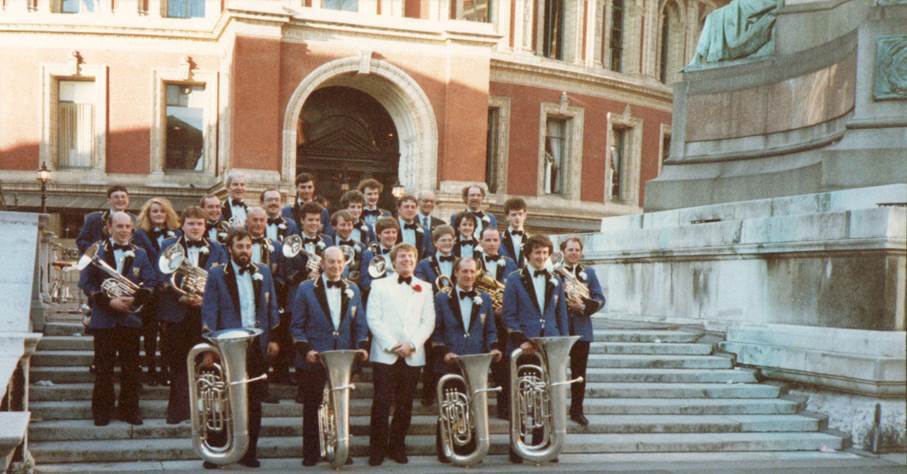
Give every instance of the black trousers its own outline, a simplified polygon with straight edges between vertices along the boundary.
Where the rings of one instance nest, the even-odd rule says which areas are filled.
[[[144,351],[144,364],[146,369],[149,373],[153,373],[157,367],[157,359],[156,355],[158,347],[158,335],[160,331],[160,324],[156,317],[155,301],[151,300],[144,305],[141,312],[142,322],[142,332],[141,332]],[[166,364],[161,365],[166,366]]]
[[[399,358],[393,365],[378,363],[373,363],[374,397],[371,411],[370,428],[370,456],[383,458],[386,452],[395,453],[405,451],[405,438],[411,423],[412,404],[418,381],[420,368],[408,366],[403,358]],[[391,402],[394,406],[394,416],[388,433],[388,419]]]
[[[300,379],[306,382],[299,387],[303,390],[303,459],[318,461],[320,457],[319,432],[318,425],[318,410],[323,400],[324,388],[327,376],[325,367],[320,365],[307,365],[301,371]]]
[[[442,447],[441,432],[440,425],[440,419],[436,427],[436,449],[438,460],[449,460],[449,458],[445,455]],[[461,455],[468,454],[475,451],[476,441],[475,435],[468,443],[461,447],[453,446],[454,453]],[[456,380],[445,387],[445,390],[450,389],[455,389],[465,393],[466,389],[465,385],[458,380]],[[460,371],[456,368],[448,370],[445,370],[445,373],[455,373],[460,374]],[[439,406],[445,401],[442,399],[437,401]]]
[[[509,372],[510,369],[509,364],[510,359],[508,350],[504,349],[504,353],[500,362],[492,362],[491,369],[491,379],[496,386],[502,387],[502,391],[498,392],[496,396],[497,404],[497,414],[499,418],[509,417],[509,379],[510,381]],[[504,338],[507,333],[506,327],[496,321],[496,327],[499,340]]]
[[[164,354],[171,378],[171,383],[167,411],[167,420],[171,422],[178,422],[190,418],[188,375],[186,357],[193,346],[201,341],[201,315],[198,309],[191,308],[187,312],[185,317],[181,321],[169,324],[165,332],[164,343]]]
[[[569,412],[571,416],[583,414],[583,406],[586,383],[586,372],[588,359],[590,348],[590,342],[578,341],[571,347],[570,357],[571,379],[582,375],[583,381],[571,385],[571,406]]]
[[[140,332],[139,328],[116,327],[114,328],[93,330],[96,366],[95,381],[92,399],[92,414],[95,419],[109,419],[113,417],[115,398],[113,384],[114,367],[118,362],[120,370],[120,387],[118,405],[119,417],[124,418],[139,414],[138,402],[139,394],[139,336]]]
[[[260,434],[262,414],[262,401],[267,397],[267,383],[261,380],[246,385],[248,392],[248,401],[247,416],[249,424],[248,428],[250,440],[248,448],[242,459],[252,459],[257,458],[257,442]],[[254,378],[266,372],[268,368],[268,363],[261,351],[260,346],[257,342],[250,350],[247,357],[248,378]],[[213,446],[224,446],[226,442],[226,432],[213,432],[208,434],[207,442]]]
[[[272,370],[272,375],[279,379],[289,377],[289,370],[294,361],[294,357],[296,352],[293,347],[292,337],[289,330],[291,315],[288,310],[280,315],[280,325],[278,331],[272,333],[272,340],[278,343],[279,347],[279,353],[273,360],[271,364]]]
[[[433,351],[426,351],[426,357],[425,364],[422,368],[422,374],[421,378],[422,386],[422,390],[421,399],[427,401],[432,401],[435,399],[436,391],[436,384],[439,377],[436,375],[436,369],[437,359]]]

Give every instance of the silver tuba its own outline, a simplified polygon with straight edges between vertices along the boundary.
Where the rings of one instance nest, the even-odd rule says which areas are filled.
[[[488,371],[494,355],[489,353],[458,356],[456,360],[464,375],[447,374],[440,378],[436,387],[439,406],[439,419],[441,444],[444,454],[453,464],[461,466],[470,466],[481,462],[488,453],[490,445],[487,392],[500,391],[501,387],[488,388]],[[474,439],[476,443],[474,451],[464,455],[457,454],[454,448],[462,448]],[[465,393],[447,385],[458,379],[466,389]]]
[[[321,256],[306,250],[304,244],[302,237],[298,234],[294,234],[286,237],[282,245],[282,252],[285,258],[293,258],[302,252],[307,258],[306,267],[309,271],[310,279],[315,279],[320,273]]]
[[[236,463],[246,452],[250,442],[247,413],[249,400],[247,384],[267,378],[267,373],[249,380],[247,364],[248,353],[262,333],[261,329],[237,328],[217,331],[205,336],[211,343],[202,342],[193,347],[187,356],[193,448],[205,461],[220,465]],[[196,365],[195,359],[204,352],[215,352],[221,361],[207,368],[202,364]],[[223,445],[219,446],[210,442],[209,437],[223,435]]]
[[[581,336],[559,336],[557,337],[537,337],[530,340],[539,348],[535,354],[539,361],[538,365],[525,364],[518,366],[518,360],[524,353],[520,347],[512,351],[510,363],[511,389],[511,445],[514,452],[526,461],[538,464],[553,460],[563,448],[566,436],[566,386],[583,380],[581,376],[567,381],[566,373],[570,349]],[[533,445],[527,445],[526,440],[537,429],[543,429],[542,440],[533,439]]]
[[[102,282],[100,288],[111,300],[118,297],[134,297],[137,292],[141,289],[141,286],[133,282],[120,273],[97,255],[100,247],[100,243],[95,243],[88,248],[74,267],[80,271],[91,265],[95,266],[110,277]],[[139,312],[142,306],[133,306],[130,310],[134,312]]]
[[[159,259],[159,269],[164,275],[171,274],[170,282],[175,291],[181,295],[192,296],[203,296],[207,279],[207,271],[200,267],[191,263],[187,257],[183,248],[178,241],[163,251]],[[179,282],[176,280],[179,275]]]
[[[322,403],[318,410],[319,438],[321,454],[336,469],[340,469],[346,462],[349,456],[350,440],[349,418],[350,392],[356,386],[350,382],[354,362],[359,351],[355,350],[332,350],[319,353],[319,358],[326,368],[327,376]]]

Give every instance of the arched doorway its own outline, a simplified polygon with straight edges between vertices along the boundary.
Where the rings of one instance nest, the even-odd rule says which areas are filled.
[[[319,194],[326,198],[332,206],[336,206],[344,192],[355,187],[360,180],[368,178],[378,179],[388,191],[398,180],[399,154],[398,134],[392,118],[384,107],[368,94],[353,88],[340,86],[331,86],[315,90],[304,103],[300,118],[300,143],[297,148],[296,174],[303,171],[315,174]],[[393,204],[388,193],[383,193],[381,206],[386,207]]]

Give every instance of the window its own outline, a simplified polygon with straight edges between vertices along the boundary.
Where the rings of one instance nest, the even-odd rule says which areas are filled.
[[[492,10],[491,0],[452,0],[451,3],[453,18],[461,20],[480,22],[491,22],[491,8]]]
[[[190,18],[205,17],[205,0],[167,0],[167,16],[174,18]]]
[[[358,12],[358,0],[322,0],[322,8],[336,10]]]
[[[62,13],[79,13],[80,11],[91,12],[95,11],[95,0],[60,0],[58,11]]]
[[[623,36],[623,28],[624,4],[623,0],[613,0],[611,7],[610,38],[609,47],[610,63],[609,68],[614,71],[621,72],[622,68]]]
[[[166,84],[166,145],[165,168],[169,170],[184,170],[203,171],[205,166],[204,159],[204,115],[205,85]]]
[[[659,80],[662,82],[667,83],[668,77],[668,57],[670,34],[670,22],[666,15],[662,17],[661,40],[661,44],[659,60],[660,64],[659,71]]]
[[[661,154],[660,153],[659,173],[662,168],[665,162],[670,156],[671,130],[669,126],[662,125]]]
[[[497,107],[488,107],[488,121],[486,143],[486,161],[485,174],[487,187],[490,193],[497,193],[499,175],[504,171],[500,169],[500,164],[498,158],[499,154],[498,150],[499,146],[498,140],[500,124],[500,109]]]
[[[94,114],[95,83],[90,81],[59,80],[58,84],[57,117],[57,163],[59,167],[80,168],[91,168],[94,146],[95,119]]]
[[[564,2],[564,0],[544,0],[543,35],[543,47],[542,54],[547,57],[555,59],[563,59],[563,54]]]
[[[626,138],[627,130],[624,128],[615,128],[612,133],[613,141],[610,147],[610,158],[606,174],[607,196],[609,201],[621,201],[621,191],[622,167],[623,159],[626,147]]]
[[[566,131],[567,127],[566,120],[561,118],[548,118],[546,126],[544,165],[543,192],[547,194],[559,194],[563,192],[563,172],[566,159]]]

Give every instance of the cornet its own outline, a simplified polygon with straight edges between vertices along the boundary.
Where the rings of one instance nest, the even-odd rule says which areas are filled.
[[[135,297],[136,293],[141,289],[140,285],[134,283],[125,276],[120,273],[97,255],[100,247],[100,243],[95,243],[87,249],[75,266],[80,271],[92,264],[109,276],[109,277],[102,282],[101,289],[109,299],[114,299],[120,297]],[[131,312],[140,312],[142,305],[130,307]]]
[[[469,466],[481,462],[488,453],[490,446],[490,440],[487,404],[487,392],[502,391],[501,387],[488,388],[488,371],[495,355],[489,353],[457,356],[456,360],[464,376],[453,374],[444,375],[439,381],[436,388],[439,405],[439,427],[443,453],[454,465]],[[464,455],[457,454],[454,448],[462,448],[473,440],[476,442],[474,451]],[[458,380],[466,389],[465,393],[449,385]]]
[[[164,275],[171,274],[170,281],[171,285],[178,294],[185,296],[203,296],[207,278],[207,271],[189,261],[180,242],[176,242],[163,251],[159,259],[159,269]],[[178,283],[177,276],[181,276]]]

